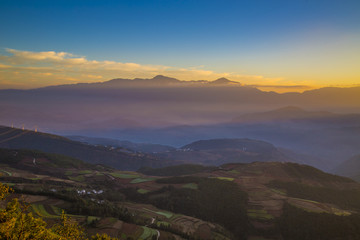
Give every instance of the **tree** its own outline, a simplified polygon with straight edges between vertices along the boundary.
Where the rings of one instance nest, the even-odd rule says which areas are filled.
[[[39,218],[35,218],[31,213],[25,213],[28,209],[29,205],[24,203],[20,203],[16,197],[8,203],[5,209],[0,210],[0,239],[20,239],[24,240],[31,239],[52,239],[48,233],[48,231],[46,228],[46,224],[43,220]],[[4,200],[12,191],[9,187],[5,186],[0,183],[0,200]]]
[[[80,240],[85,239],[85,235],[83,231],[77,222],[72,221],[65,213],[63,210],[60,219],[60,223],[56,224],[52,227],[52,231],[65,239],[76,239]]]

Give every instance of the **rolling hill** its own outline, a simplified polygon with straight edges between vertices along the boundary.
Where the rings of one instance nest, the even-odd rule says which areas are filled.
[[[125,170],[135,170],[141,167],[147,166],[148,167],[158,167],[176,164],[174,162],[163,160],[147,154],[141,153],[133,153],[126,149],[91,145],[67,139],[67,138],[55,135],[27,130],[5,127],[0,127],[0,147],[4,148],[19,149],[33,149],[51,153],[61,154],[80,159],[86,162],[106,165]]]
[[[197,141],[179,148],[172,147],[158,144],[136,143],[103,138],[73,137],[72,138],[80,141],[74,141],[67,138],[55,135],[13,128],[3,127],[0,130],[0,147],[16,149],[32,149],[52,153],[62,154],[82,160],[91,163],[107,165],[122,170],[135,170],[144,167],[156,168],[186,163],[191,164],[214,165],[219,165],[232,162],[247,163],[258,161],[264,161],[295,162],[313,165],[317,165],[325,164],[322,160],[311,156],[298,154],[290,150],[276,148],[275,146],[267,142],[249,139],[217,139]]]
[[[99,145],[125,148],[135,152],[151,153],[158,152],[172,151],[176,149],[175,147],[165,145],[148,143],[136,143],[128,141],[114,139],[104,138],[98,138],[82,136],[68,136],[66,137],[72,140],[81,142],[94,145]]]
[[[21,196],[31,204],[30,211],[50,222],[56,221],[59,217],[61,209],[65,209],[77,221],[84,227],[89,234],[106,233],[114,237],[140,239],[220,239],[356,239],[360,234],[359,228],[354,227],[360,225],[360,184],[348,178],[328,174],[309,166],[292,163],[268,162],[258,162],[246,164],[231,163],[211,168],[199,168],[194,172],[179,176],[179,171],[184,173],[194,166],[172,166],[172,176],[150,176],[138,172],[122,171],[98,165],[93,165],[64,156],[24,150],[10,149],[2,149],[0,161],[1,166],[0,181],[15,188],[15,196]],[[57,176],[51,176],[52,167],[57,169]],[[159,173],[167,172],[168,168],[155,170]]]
[[[303,155],[287,149],[278,148],[268,142],[250,139],[228,138],[223,139],[213,139],[196,141],[175,150],[155,153],[153,155],[163,158],[172,159],[178,161],[185,162],[208,165],[219,165],[227,163],[247,163],[259,161],[264,162],[269,162],[273,161],[282,162],[294,162],[312,165],[319,165],[324,164],[324,160],[308,155]]]

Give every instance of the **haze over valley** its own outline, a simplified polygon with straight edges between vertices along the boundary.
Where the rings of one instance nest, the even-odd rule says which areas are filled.
[[[81,136],[107,138],[140,143],[162,144],[177,148],[195,141],[222,138],[245,138],[266,141],[280,148],[288,149],[299,154],[309,155],[319,160],[303,162],[330,172],[343,161],[358,153],[360,136],[360,114],[356,113],[360,108],[360,88],[326,88],[308,91],[303,93],[284,93],[266,92],[224,79],[213,81],[183,81],[163,76],[157,76],[150,79],[117,79],[100,83],[64,85],[27,90],[0,90],[2,116],[0,123],[5,126],[13,126],[59,134],[65,136]]]

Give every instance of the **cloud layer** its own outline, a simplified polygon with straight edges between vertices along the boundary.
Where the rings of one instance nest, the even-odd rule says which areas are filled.
[[[258,75],[242,75],[234,73],[219,73],[209,70],[202,69],[203,66],[190,68],[182,68],[159,65],[145,65],[134,63],[127,63],[112,61],[103,61],[89,60],[83,56],[77,56],[71,53],[50,51],[39,52],[27,51],[23,51],[12,49],[6,49],[6,54],[0,55],[0,88],[33,88],[51,85],[85,82],[96,82],[109,80],[115,78],[150,78],[159,74],[165,75],[183,80],[214,80],[221,77],[227,77],[234,81],[238,81],[246,84],[274,88],[279,85],[289,85],[290,83],[281,78],[268,78]],[[303,83],[298,88],[302,90],[307,87],[307,83]]]

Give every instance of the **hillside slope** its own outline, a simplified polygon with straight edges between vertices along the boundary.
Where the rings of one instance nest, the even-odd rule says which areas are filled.
[[[148,167],[160,167],[169,165],[173,163],[145,154],[140,154],[132,153],[122,148],[106,148],[108,147],[90,145],[70,140],[60,136],[32,131],[6,127],[0,127],[0,147],[4,148],[21,149],[33,149],[51,153],[61,154],[80,159],[86,162],[93,163],[102,164],[125,170],[135,170],[141,167],[147,166]]]
[[[355,155],[338,166],[333,170],[334,173],[339,175],[349,177],[357,181],[360,181],[360,155]]]
[[[131,237],[135,239],[151,239],[157,235],[161,239],[330,239],[356,239],[360,234],[359,228],[353,227],[360,225],[360,184],[350,179],[325,173],[313,167],[291,163],[267,162],[258,162],[247,164],[229,163],[219,167],[207,168],[199,167],[195,173],[173,177],[162,177],[148,176],[137,172],[121,171],[97,165],[90,165],[67,157],[23,150],[13,150],[5,149],[0,151],[1,181],[13,186],[18,194],[22,194],[32,205],[30,210],[50,221],[58,218],[61,209],[65,209],[92,234],[104,232],[112,236],[123,238]],[[187,166],[172,167],[172,173],[175,175],[190,168]],[[58,168],[57,176],[48,175],[52,167]]]
[[[163,158],[166,158],[184,162],[209,165],[220,165],[226,163],[249,163],[258,161],[265,162],[275,161],[280,162],[294,162],[310,164],[312,165],[321,160],[322,159],[316,159],[310,156],[297,154],[289,150],[279,149],[270,143],[263,141],[240,138],[225,138],[223,139],[216,139],[202,140],[191,143],[172,151],[159,152],[153,155]]]

